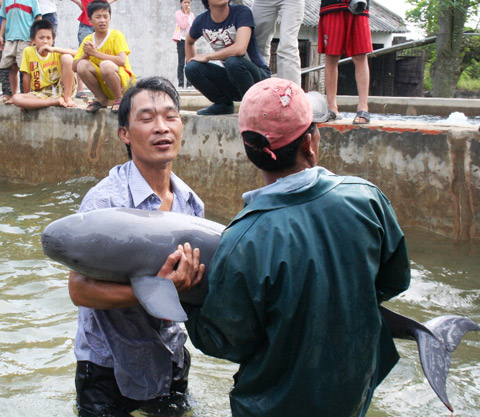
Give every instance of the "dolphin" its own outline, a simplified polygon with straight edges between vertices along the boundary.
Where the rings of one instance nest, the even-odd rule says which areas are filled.
[[[126,208],[108,208],[70,215],[50,223],[43,231],[41,239],[44,254],[74,271],[99,280],[130,284],[138,300],[148,313],[155,317],[175,321],[186,321],[187,317],[180,303],[178,294],[172,281],[156,275],[168,257],[178,245],[188,242],[195,248],[200,248],[202,260],[206,267],[204,277],[199,285],[186,292],[180,293],[180,301],[192,304],[201,304],[208,290],[208,266],[217,246],[225,226],[206,219],[172,212],[150,211]]]
[[[43,231],[41,239],[45,255],[77,272],[99,280],[131,284],[136,297],[148,313],[155,317],[175,321],[186,321],[187,317],[180,303],[201,305],[208,291],[208,272],[210,261],[214,254],[225,226],[202,218],[171,212],[149,211],[127,208],[109,208],[70,215],[50,223]],[[379,310],[386,320],[394,338],[409,339],[417,342],[422,369],[431,387],[449,410],[454,412],[446,393],[446,381],[451,361],[450,353],[454,351],[465,333],[469,331],[479,331],[480,327],[470,319],[459,316],[440,316],[422,324],[381,306]],[[199,248],[202,262],[206,267],[204,276],[200,284],[188,291],[178,294],[172,281],[156,275],[167,258],[178,245],[188,242],[195,248]]]

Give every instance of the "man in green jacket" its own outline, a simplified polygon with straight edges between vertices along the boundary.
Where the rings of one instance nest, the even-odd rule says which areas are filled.
[[[322,96],[318,97],[312,111],[308,96],[293,82],[272,77],[256,84],[245,95],[239,111],[239,125],[248,158],[262,171],[266,186],[244,194],[245,207],[226,228],[210,267],[208,295],[202,307],[185,306],[189,317],[186,326],[193,344],[207,354],[241,364],[230,396],[233,417],[243,416],[272,417],[292,416],[357,417],[365,415],[376,387],[399,359],[391,336],[377,306],[408,288],[410,279],[409,261],[404,237],[389,201],[376,186],[360,178],[338,176],[317,165],[320,136],[316,123],[328,119],[328,108]]]

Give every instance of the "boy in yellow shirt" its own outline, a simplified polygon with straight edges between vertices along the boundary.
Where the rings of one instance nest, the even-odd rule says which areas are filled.
[[[75,93],[75,77],[72,67],[75,50],[55,47],[52,46],[55,36],[55,32],[51,22],[44,20],[37,20],[32,25],[30,31],[30,38],[33,45],[24,48],[20,70],[23,74],[23,93],[13,95],[13,104],[26,110],[42,108],[51,106],[76,107],[72,97]]]
[[[119,30],[109,30],[111,18],[111,11],[109,2],[95,0],[88,4],[87,9],[88,18],[94,29],[94,33],[85,37],[74,58],[73,68],[96,97],[95,101],[88,104],[86,111],[93,114],[101,108],[106,107],[113,99],[112,112],[117,113],[121,99],[127,88],[135,82],[135,76],[132,71],[128,57],[130,52],[124,36]]]

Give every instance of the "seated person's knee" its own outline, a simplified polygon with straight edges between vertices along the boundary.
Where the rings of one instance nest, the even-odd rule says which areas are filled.
[[[76,72],[81,75],[84,74],[86,74],[88,72],[94,71],[94,68],[92,64],[87,60],[80,60],[77,65]]]
[[[241,64],[243,63],[243,57],[236,56],[232,56],[230,57],[229,57],[224,61],[225,67],[226,68],[232,67],[236,67]]]
[[[190,72],[194,70],[203,64],[197,61],[193,60],[186,64],[185,69],[185,73]]]
[[[71,67],[73,63],[73,56],[72,56],[68,54],[63,54],[61,57],[61,65],[67,65]]]
[[[104,76],[113,72],[118,72],[118,66],[114,63],[110,61],[106,60],[100,62],[99,66],[102,76]]]

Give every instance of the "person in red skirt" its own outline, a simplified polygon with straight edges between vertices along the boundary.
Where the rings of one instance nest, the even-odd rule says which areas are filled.
[[[370,122],[370,115],[368,111],[368,98],[370,75],[367,54],[373,50],[369,20],[369,0],[322,0],[320,10],[318,49],[319,53],[325,53],[326,57],[325,70],[325,84],[327,100],[329,108],[330,120],[340,119],[336,98],[338,78],[338,63],[342,55],[352,57],[355,67],[355,75],[359,99],[356,116],[353,121],[354,124],[364,124]]]

